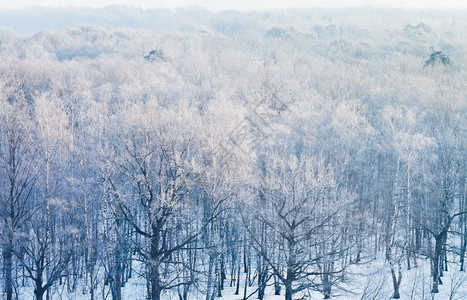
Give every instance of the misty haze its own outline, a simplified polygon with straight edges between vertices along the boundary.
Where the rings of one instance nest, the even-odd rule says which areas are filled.
[[[0,10],[0,273],[0,299],[11,300],[195,300],[300,299],[373,300],[406,299],[467,300],[466,252],[467,248],[467,77],[467,7],[454,0],[438,3],[393,2],[404,7],[369,6],[369,1],[354,1],[346,8],[337,0],[318,7],[284,8],[284,2],[237,3],[180,1],[160,6],[185,5],[181,8],[144,7],[146,0],[132,3],[143,7],[108,6],[112,1],[74,3],[60,8],[55,1],[42,2],[50,6],[32,7],[34,0],[5,3]],[[289,4],[300,7],[300,0]]]

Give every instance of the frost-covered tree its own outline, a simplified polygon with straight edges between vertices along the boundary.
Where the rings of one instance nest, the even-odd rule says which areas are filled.
[[[32,191],[39,177],[38,163],[34,158],[37,154],[37,150],[33,145],[31,133],[34,125],[27,113],[27,105],[21,95],[9,102],[2,90],[0,96],[0,195],[1,207],[0,214],[4,230],[0,236],[0,240],[2,248],[5,299],[10,300],[14,298],[14,291],[17,287],[16,274],[15,270],[19,267],[19,262],[15,259],[20,253],[19,249],[25,241],[23,234],[27,229],[26,223],[33,217],[33,213],[36,208],[31,201]]]
[[[318,289],[317,277],[325,272],[321,267],[329,268],[326,263],[337,251],[339,240],[337,232],[333,232],[334,222],[345,207],[351,200],[349,196],[337,190],[332,169],[326,165],[318,158],[304,154],[300,157],[292,155],[274,153],[267,162],[265,179],[264,183],[260,188],[264,198],[264,202],[256,212],[257,219],[271,229],[278,237],[277,244],[268,246],[282,252],[278,262],[275,262],[268,251],[261,251],[274,273],[285,286],[285,299],[292,299],[294,294],[307,289]],[[328,275],[339,272],[333,269]]]

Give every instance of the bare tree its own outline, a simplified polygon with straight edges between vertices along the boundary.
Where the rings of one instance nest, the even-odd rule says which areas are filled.
[[[2,223],[5,230],[0,236],[3,258],[3,269],[5,277],[5,291],[7,300],[13,299],[13,293],[15,285],[15,280],[13,273],[15,267],[14,259],[21,241],[21,234],[25,229],[25,223],[32,217],[33,213],[36,208],[30,202],[32,190],[37,180],[38,175],[37,162],[33,158],[37,153],[33,146],[30,132],[32,124],[26,112],[26,104],[21,98],[13,100],[15,102],[10,105],[3,96],[0,100],[0,214],[2,218]]]
[[[304,155],[299,158],[295,156],[279,156],[275,152],[266,165],[267,173],[265,183],[261,188],[267,203],[257,210],[257,219],[265,224],[279,236],[279,243],[268,246],[284,253],[277,264],[268,252],[256,247],[265,258],[275,275],[285,286],[285,297],[289,300],[297,293],[306,289],[319,289],[316,278],[324,272],[319,269],[318,262],[326,260],[336,253],[335,249],[326,249],[322,252],[311,252],[310,250],[329,242],[333,237],[325,233],[328,229],[332,228],[332,220],[338,216],[350,199],[346,195],[337,193],[332,170],[318,159]],[[334,274],[335,270],[329,270],[328,274]],[[256,239],[255,245],[262,245]]]

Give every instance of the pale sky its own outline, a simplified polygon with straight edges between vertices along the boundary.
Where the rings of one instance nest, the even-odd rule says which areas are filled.
[[[11,9],[35,6],[56,7],[103,7],[111,5],[124,5],[132,7],[151,8],[173,8],[195,6],[200,6],[211,10],[234,9],[248,10],[251,9],[270,9],[279,8],[324,6],[329,7],[362,6],[404,7],[429,8],[447,8],[460,7],[467,8],[467,0],[78,0],[0,0],[0,8],[11,8]]]

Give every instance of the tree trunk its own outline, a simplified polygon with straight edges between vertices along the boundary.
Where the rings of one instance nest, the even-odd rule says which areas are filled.
[[[159,285],[159,282],[156,275],[155,274],[151,276],[151,298],[149,299],[154,300],[160,300],[161,298],[161,289]]]
[[[293,289],[292,285],[293,283],[293,279],[294,275],[293,274],[293,270],[289,269],[287,271],[287,275],[285,283],[285,300],[292,300],[293,293]]]
[[[279,281],[276,275],[274,275],[274,294],[276,295],[280,295],[281,291],[281,286]]]
[[[221,252],[220,267],[221,276],[220,277],[221,280],[220,285],[220,289],[223,290],[224,290],[224,282],[227,278],[226,273],[226,266],[224,256],[224,252]]]
[[[45,294],[46,289],[42,288],[38,288],[34,290],[35,298],[37,300],[42,300],[43,298],[44,292]]]
[[[446,239],[447,235],[447,230],[443,229],[440,234],[438,234],[435,238],[435,248],[433,256],[432,271],[433,282],[432,289],[431,293],[436,293],[440,292],[438,287],[440,282],[440,269],[442,254],[443,247],[443,243]]]
[[[323,293],[324,299],[330,299],[331,297],[331,293],[332,285],[330,281],[330,276],[328,273],[324,273],[322,277],[322,283]]]
[[[112,300],[121,300],[122,298],[121,290],[122,282],[121,274],[122,266],[122,252],[121,243],[120,224],[121,221],[118,217],[116,220],[116,244],[114,249],[115,253],[113,260],[112,273],[111,287],[112,293]]]
[[[221,265],[221,261],[220,257],[218,257],[216,265],[216,283],[217,297],[222,297],[222,288],[223,284],[222,273],[221,269],[222,269]]]
[[[9,236],[8,240],[8,244],[9,243],[4,250],[3,254],[4,272],[5,280],[5,284],[6,300],[12,300],[13,298],[13,282],[12,275],[13,267],[12,263],[13,259],[13,252],[12,245],[13,241],[12,241]]]
[[[211,294],[212,275],[213,271],[214,259],[212,254],[210,252],[209,257],[208,272],[207,281],[206,296],[205,300],[210,300]]]
[[[258,272],[258,299],[261,300],[263,299],[265,294],[265,290],[267,283],[268,275],[268,271],[267,267],[263,266],[262,267]]]
[[[160,285],[159,256],[159,231],[156,225],[152,229],[153,235],[150,240],[151,241],[150,252],[150,269],[149,267],[150,273],[149,275],[150,279],[150,288],[151,286],[150,300],[160,300],[162,290]]]
[[[240,282],[241,270],[241,262],[239,259],[238,264],[237,273],[236,284],[236,288],[235,295],[239,295]]]
[[[35,287],[34,291],[35,297],[36,300],[42,300],[43,298],[43,296],[48,287],[44,286],[43,285],[43,278],[42,280],[43,269],[39,267],[36,274],[38,276],[34,279]]]
[[[295,270],[296,260],[297,260],[295,251],[296,245],[296,244],[293,231],[292,231],[287,242],[288,246],[288,253],[287,266],[285,282],[285,300],[292,300],[293,294],[293,283],[295,279]]]
[[[247,267],[247,273],[245,275],[244,287],[243,296],[243,300],[246,300],[247,298],[247,292],[249,277],[249,270]],[[246,258],[245,259],[246,261]]]
[[[398,267],[398,276],[396,276],[396,273],[394,268],[391,264],[391,272],[393,284],[394,292],[392,298],[397,299],[401,298],[400,297],[400,293],[399,290],[402,277],[402,273],[400,268],[400,264]]]
[[[464,265],[465,261],[465,257],[467,245],[467,237],[464,236],[461,243],[460,256],[460,271],[465,271]]]

